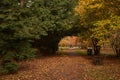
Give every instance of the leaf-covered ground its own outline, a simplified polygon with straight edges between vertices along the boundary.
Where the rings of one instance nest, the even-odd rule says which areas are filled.
[[[0,80],[120,80],[120,59],[117,59],[113,57],[104,57],[102,61],[103,64],[101,65],[93,65],[92,62],[97,58],[95,58],[92,56],[89,57],[89,56],[80,55],[73,52],[67,52],[67,54],[66,55],[58,56],[51,56],[35,59],[30,60],[23,62],[20,63],[21,67],[17,73],[8,75],[4,75],[0,76]]]

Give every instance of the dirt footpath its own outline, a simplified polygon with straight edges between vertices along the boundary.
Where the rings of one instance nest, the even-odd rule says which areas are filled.
[[[21,68],[17,73],[9,75],[5,75],[0,77],[0,80],[85,80],[85,74],[86,76],[85,71],[86,71],[85,68],[88,63],[87,62],[83,57],[76,55],[78,56],[68,56],[64,55],[66,56],[55,56],[47,57],[40,59],[35,59],[28,61],[20,63],[22,67]]]
[[[107,58],[107,57],[103,60],[104,64],[102,65],[94,65],[93,66],[92,61],[94,57],[95,56],[87,56],[83,55],[83,56],[79,54],[75,53],[73,51],[67,52],[65,55],[61,56],[50,56],[36,59],[30,60],[24,62],[20,62],[21,67],[16,74],[6,75],[0,76],[0,80],[120,80],[120,59],[115,58],[117,57],[113,57]]]

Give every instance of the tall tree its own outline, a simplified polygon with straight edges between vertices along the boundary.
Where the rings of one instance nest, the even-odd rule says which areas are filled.
[[[31,46],[35,43],[37,44],[36,47],[39,47],[41,53],[54,53],[58,48],[58,44],[62,37],[66,35],[66,31],[72,28],[74,26],[72,26],[74,22],[73,20],[74,16],[74,7],[77,1],[71,0],[0,0],[0,56],[1,60],[0,61],[0,65],[2,65],[2,68],[5,68],[6,73],[14,71],[16,68],[13,70],[13,67],[11,67],[17,64],[13,63],[17,61],[15,60],[21,60],[29,58],[34,56],[33,53],[35,53],[35,49]],[[8,65],[10,65],[9,68],[6,69],[6,65],[8,68]],[[10,63],[12,64],[7,64]]]
[[[100,45],[101,43],[102,42],[108,38],[108,35],[110,38],[110,35],[109,34],[116,29],[119,29],[120,27],[119,28],[120,21],[119,23],[120,19],[120,12],[119,14],[120,8],[120,1],[118,0],[109,0],[111,1],[105,0],[80,0],[79,3],[79,4],[76,8],[77,13],[80,15],[81,23],[83,28],[87,28],[86,29],[88,33],[88,37],[93,39],[93,43],[95,39],[92,38],[94,38],[98,39],[97,41],[97,45]],[[94,49],[95,50],[95,46]],[[97,51],[93,51],[95,52]]]

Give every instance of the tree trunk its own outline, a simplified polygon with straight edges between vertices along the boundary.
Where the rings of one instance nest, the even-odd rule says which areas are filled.
[[[99,55],[100,53],[101,46],[98,45],[99,39],[95,38],[92,38],[92,42],[94,50],[94,55]]]
[[[110,42],[113,49],[117,56],[118,57],[120,57],[120,29],[115,30],[113,33],[112,33]]]
[[[99,55],[100,53],[100,46],[94,46],[94,55]]]
[[[120,49],[116,49],[117,58],[118,57],[120,57]]]
[[[20,6],[23,7],[24,5],[25,0],[20,0]]]
[[[51,43],[53,42],[47,42],[45,43],[40,43],[40,47],[39,50],[40,48],[40,53],[42,53],[44,55],[50,55],[55,54],[58,49],[58,43],[57,42]]]
[[[47,37],[42,37],[42,38],[38,40],[34,40],[34,43],[33,44],[35,48],[37,48],[39,53],[43,55],[51,55],[55,54],[58,49],[58,45],[60,40],[62,39],[60,38],[51,37],[45,36]]]

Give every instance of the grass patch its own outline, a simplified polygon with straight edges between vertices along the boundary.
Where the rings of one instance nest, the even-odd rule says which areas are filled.
[[[87,54],[87,52],[83,52],[79,50],[77,52],[77,50],[74,52],[82,56],[86,56]]]

